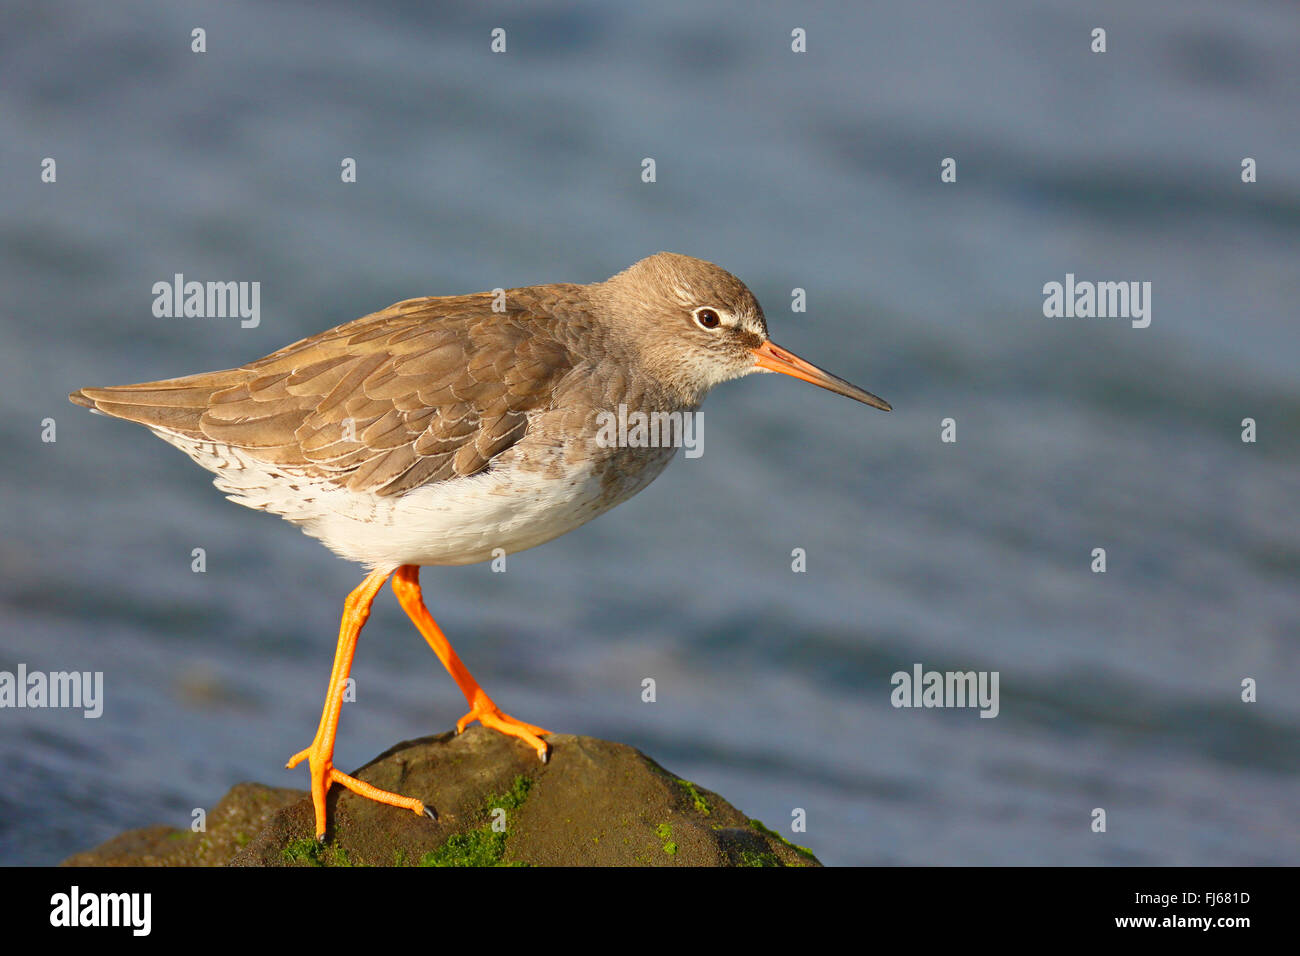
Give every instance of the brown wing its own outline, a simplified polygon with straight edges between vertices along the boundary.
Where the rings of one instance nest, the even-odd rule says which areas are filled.
[[[529,412],[550,406],[554,388],[577,361],[557,336],[554,301],[541,308],[520,290],[511,290],[507,312],[493,312],[491,294],[410,300],[291,345],[241,368],[137,385],[82,389],[69,396],[73,402],[193,441],[232,446],[288,472],[323,477],[350,489],[394,496],[426,483],[476,474],[526,434]]]

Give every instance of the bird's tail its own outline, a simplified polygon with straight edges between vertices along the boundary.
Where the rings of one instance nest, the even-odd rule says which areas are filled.
[[[198,439],[203,438],[201,418],[210,405],[215,393],[230,386],[233,370],[132,385],[81,388],[69,394],[69,400],[73,403],[99,413],[135,422],[152,429]]]

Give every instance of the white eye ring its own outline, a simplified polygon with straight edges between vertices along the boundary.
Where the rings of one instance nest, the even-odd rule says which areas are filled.
[[[694,317],[698,325],[704,329],[712,331],[716,330],[722,326],[722,319],[719,313],[716,309],[706,307],[695,310]]]

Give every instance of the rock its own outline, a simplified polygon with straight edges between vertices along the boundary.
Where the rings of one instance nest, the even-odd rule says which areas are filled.
[[[521,742],[475,725],[459,737],[451,733],[400,743],[353,774],[376,787],[418,797],[437,810],[438,822],[364,799],[336,786],[330,789],[330,828],[324,845],[314,840],[312,807],[307,792],[245,783],[234,787],[208,816],[206,834],[155,826],[124,833],[97,848],[68,858],[64,865],[97,866],[485,865],[592,866],[821,866],[811,853],[795,846],[711,792],[674,776],[634,748],[593,738],[561,734],[550,735],[551,759],[545,765]]]
[[[62,862],[66,866],[218,866],[226,864],[263,829],[277,812],[303,800],[306,793],[300,790],[268,787],[253,783],[241,783],[232,788],[207,817],[207,831],[202,833],[157,825],[126,832],[91,850],[77,854]]]

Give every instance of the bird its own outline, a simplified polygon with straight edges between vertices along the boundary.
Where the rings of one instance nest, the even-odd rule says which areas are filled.
[[[548,730],[504,713],[472,676],[424,604],[419,578],[421,567],[467,565],[540,545],[589,521],[644,489],[664,469],[676,449],[625,439],[611,441],[602,427],[615,412],[695,414],[713,386],[756,372],[785,374],[887,412],[887,402],[772,343],[762,306],[742,281],[710,261],[661,251],[602,281],[537,285],[467,295],[412,298],[298,341],[239,367],[138,384],[80,388],[68,396],[76,405],[142,425],[214,474],[213,484],[233,502],[280,516],[367,572],[344,602],[336,653],[316,734],[285,766],[309,765],[316,839],[324,841],[327,829],[326,795],[332,785],[437,820],[436,811],[419,799],[378,789],[337,769],[333,756],[343,696],[359,637],[377,595],[389,579],[398,602],[464,694],[469,710],[455,725],[458,734],[474,721],[523,741],[545,762]]]

